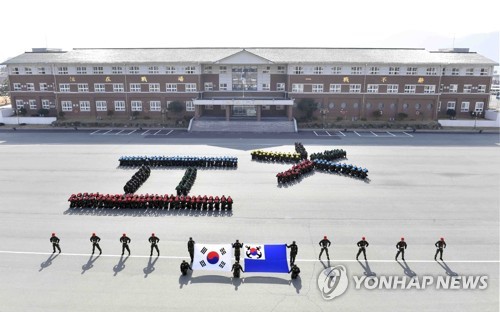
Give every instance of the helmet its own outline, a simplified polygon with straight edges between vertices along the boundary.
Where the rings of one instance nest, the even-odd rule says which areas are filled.
[[[55,236],[55,233],[52,233],[52,236]]]
[[[155,233],[152,233],[152,236],[155,236]]]
[[[442,237],[439,239],[442,241],[444,241],[444,238]]]
[[[324,239],[327,239],[327,236],[324,236]]]
[[[124,232],[122,236],[126,236],[126,232],[125,234]]]
[[[95,236],[97,234],[93,233],[92,232],[92,236]]]
[[[365,240],[365,237],[363,235],[362,240]]]
[[[401,240],[404,241],[404,237],[401,237]]]

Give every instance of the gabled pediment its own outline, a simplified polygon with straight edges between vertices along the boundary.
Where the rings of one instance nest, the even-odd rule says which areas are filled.
[[[273,62],[265,58],[259,56],[253,53],[249,52],[244,49],[242,50],[219,60],[214,63],[219,64],[272,64]]]

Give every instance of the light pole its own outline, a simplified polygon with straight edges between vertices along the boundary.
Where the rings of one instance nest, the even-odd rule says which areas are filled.
[[[473,111],[471,114],[474,118],[474,125],[473,129],[475,130],[476,129],[476,125],[477,121],[478,113],[477,111]]]

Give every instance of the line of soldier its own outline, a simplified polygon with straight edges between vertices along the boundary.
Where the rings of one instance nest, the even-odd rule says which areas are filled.
[[[197,173],[197,169],[193,167],[188,167],[190,168],[187,168],[183,177],[179,183],[176,188],[177,195],[182,195],[186,196],[188,194],[192,187],[196,179]]]
[[[295,151],[300,154],[302,159],[306,159],[308,158],[308,154],[305,148],[301,142],[295,142]]]
[[[222,195],[221,197],[217,196],[214,197],[205,195],[191,196],[168,194],[163,195],[153,194],[111,194],[89,193],[79,193],[77,194],[72,194],[68,200],[70,203],[70,208],[103,208],[134,209],[158,208],[167,209],[180,209],[231,210],[233,206],[233,199],[229,196]]]
[[[124,192],[128,194],[132,194],[136,192],[143,183],[149,178],[151,169],[148,167],[150,166],[142,165],[139,169],[125,185],[123,189],[124,189]]]
[[[301,161],[301,157],[299,153],[292,153],[265,151],[259,150],[255,150],[257,151],[252,151],[251,154],[252,160],[263,161],[278,162],[293,163],[297,163]]]
[[[335,149],[333,150],[325,150],[324,152],[318,153],[312,153],[310,156],[310,160],[313,161],[317,159],[320,159],[330,161],[341,159],[345,159],[347,157],[347,153],[345,150],[341,149]]]
[[[215,167],[236,168],[238,163],[237,157],[226,156],[216,157],[212,157],[178,156],[123,156],[119,158],[120,166],[127,167],[136,167],[145,164],[152,167],[200,167],[204,168]]]
[[[319,170],[338,173],[355,177],[363,179],[367,178],[368,174],[368,170],[366,168],[358,167],[354,165],[334,162],[321,159],[316,159],[312,162],[314,163],[314,168]]]
[[[291,181],[297,180],[304,174],[311,172],[314,168],[314,163],[309,160],[305,159],[307,160],[304,160],[298,164],[294,165],[292,168],[287,170],[283,172],[281,172],[276,175],[277,179],[278,184],[288,183],[293,182]]]

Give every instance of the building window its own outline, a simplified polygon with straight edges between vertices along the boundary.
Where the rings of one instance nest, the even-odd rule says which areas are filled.
[[[489,74],[489,72],[487,68],[481,68],[480,71],[480,76],[488,76]]]
[[[137,66],[129,66],[128,73],[131,74],[139,74],[140,70],[141,69]]]
[[[166,86],[166,91],[169,92],[177,92],[177,84],[175,83],[167,83]]]
[[[148,69],[148,73],[151,74],[159,74],[159,67],[157,66],[149,66]]]
[[[39,83],[40,92],[41,91],[46,91],[48,90],[48,86],[47,83]]]
[[[204,66],[204,73],[207,74],[212,74],[213,70],[212,66]]]
[[[227,91],[228,89],[227,83],[220,83],[219,86],[219,90],[222,91]]]
[[[13,91],[21,91],[22,89],[21,83],[13,83]]]
[[[467,76],[473,76],[474,74],[474,68],[467,68],[465,74]]]
[[[372,105],[372,104],[368,102],[367,104],[366,102],[366,107],[367,109],[371,109]],[[345,103],[341,103],[344,104],[344,107],[341,108],[345,108]]]
[[[270,110],[270,105],[262,105],[262,110]]]
[[[160,92],[160,84],[158,83],[150,83],[149,86],[149,92]]]
[[[263,69],[262,73],[265,74],[271,73],[270,72],[271,67],[269,66],[267,66]]]
[[[435,93],[435,85],[425,85],[424,88],[424,93],[427,94],[431,94]]]
[[[67,112],[71,112],[73,109],[72,102],[70,101],[62,101],[61,103],[62,109],[62,111]]]
[[[76,86],[78,86],[78,92],[89,92],[89,88],[87,83],[80,83]]]
[[[447,101],[447,110],[450,109],[456,110],[455,109],[455,105],[457,104],[453,101],[449,101],[448,103]]]
[[[29,67],[25,67],[25,71],[24,69],[26,75],[32,75],[32,69]]]
[[[37,105],[36,100],[32,99],[31,99],[27,102],[29,102],[29,106],[31,110],[33,110],[37,109]]]
[[[185,92],[196,92],[197,90],[196,83],[189,83],[185,84]]]
[[[102,66],[94,66],[93,69],[93,74],[103,74],[104,72],[104,70]]]
[[[270,89],[270,84],[268,83],[263,83],[262,86],[262,91],[269,91]]]
[[[117,83],[113,84],[113,92],[124,92],[124,85],[121,83]]]
[[[112,69],[112,74],[123,74],[123,67],[119,66],[113,66]]]
[[[303,93],[303,89],[304,85],[302,84],[292,84],[292,92],[299,93]]]
[[[400,69],[400,67],[390,67],[389,70],[389,75],[399,75]]]
[[[341,74],[342,70],[342,67],[338,66],[335,66],[331,68],[331,73],[335,75]]]
[[[205,82],[204,85],[204,90],[207,91],[212,91],[213,89],[213,83],[211,82]]]
[[[185,73],[188,74],[195,74],[196,72],[196,67],[194,66],[186,66],[185,69]]]
[[[478,85],[478,87],[477,92],[480,93],[485,93],[486,91],[486,85]]]
[[[398,93],[398,85],[396,84],[391,84],[387,85],[387,93]]]
[[[341,91],[341,84],[330,84],[330,89],[329,87],[330,92],[335,93],[340,93]]]
[[[379,102],[378,107],[379,110],[383,110],[384,106],[384,103],[380,103]],[[418,103],[417,105],[419,105]]]
[[[161,111],[161,102],[159,101],[150,101],[150,111]]]
[[[280,74],[285,74],[286,72],[286,67],[281,65],[280,64],[277,68],[277,72]]]
[[[285,91],[285,83],[277,83],[276,86],[276,90],[279,91]]]
[[[96,111],[107,111],[107,102],[105,101],[96,101]]]
[[[35,91],[34,83],[28,83],[26,84],[27,90],[28,91]]]
[[[85,67],[78,67],[76,68],[77,74],[81,75],[86,74],[87,74],[87,68]]]
[[[227,66],[220,66],[219,69],[219,73],[222,74],[226,74],[227,72]]]
[[[186,111],[195,111],[195,107],[193,101],[186,101]]]
[[[406,111],[408,110],[409,104],[405,103],[403,105],[403,110]]]
[[[449,88],[449,92],[452,93],[457,93],[458,91],[458,85],[456,84],[450,84]]]
[[[323,91],[323,84],[313,84],[312,87],[312,92],[315,93],[322,93]]]
[[[166,74],[174,74],[176,73],[176,69],[175,66],[166,66]]]
[[[125,101],[114,101],[114,105],[115,111],[125,111]]]
[[[131,111],[140,111],[138,112],[142,111],[142,101],[132,101],[131,104]]]
[[[105,84],[99,83],[95,83],[94,86],[94,92],[105,92]]]
[[[20,71],[18,67],[13,67],[11,73],[14,75],[19,75],[20,73]]]
[[[415,93],[416,91],[416,85],[405,85],[404,93]]]
[[[62,92],[70,92],[70,84],[59,84],[59,91]]]
[[[468,84],[467,84],[463,86],[463,93],[471,93],[472,89],[472,85]]]
[[[468,112],[469,110],[469,108],[470,102],[462,102],[461,105],[461,112]]]
[[[363,70],[362,67],[351,67],[351,74],[354,75],[358,75],[362,74]]]
[[[407,75],[416,75],[417,73],[417,67],[407,67],[406,72]]]
[[[378,93],[379,85],[377,84],[368,84],[367,88],[367,92],[370,93]]]
[[[58,67],[58,74],[60,75],[64,75],[68,74],[68,67]]]
[[[313,66],[313,74],[314,74],[318,75],[323,74],[323,67],[319,66],[315,66],[314,68]]]
[[[426,75],[428,75],[432,76],[437,75],[437,71],[435,67],[430,67],[426,69]]]
[[[45,99],[43,99],[41,100],[42,106],[42,108],[45,109],[50,109],[50,104],[49,100]]]
[[[350,84],[349,87],[349,93],[360,93],[361,91],[361,84]]]
[[[484,108],[484,102],[476,102],[475,105],[475,112],[483,112]]]
[[[276,105],[276,110],[284,110],[284,105]]]
[[[452,76],[458,76],[460,72],[459,68],[452,68],[451,73]]]
[[[80,111],[84,112],[86,111],[90,111],[90,101],[79,101]]]
[[[130,92],[141,92],[141,84],[139,83],[131,83],[130,86]]]
[[[22,100],[16,100],[16,107],[18,111],[20,108],[24,108],[24,101]]]
[[[378,75],[380,71],[380,68],[378,67],[370,67],[370,70],[369,71],[370,75]]]
[[[302,74],[304,73],[303,68],[302,66],[295,66],[293,72],[293,74]]]
[[[38,74],[46,74],[46,70],[45,67],[39,67],[37,68]]]

